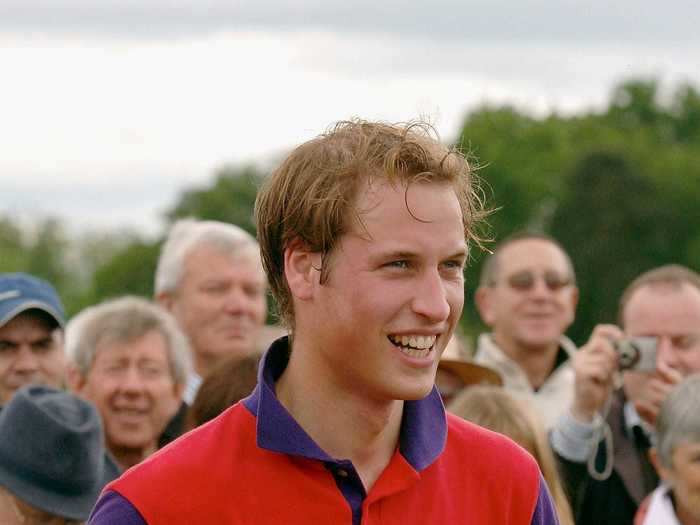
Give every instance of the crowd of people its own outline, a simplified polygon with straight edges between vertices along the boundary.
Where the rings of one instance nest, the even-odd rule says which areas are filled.
[[[453,523],[610,524],[700,525],[700,274],[674,263],[644,272],[621,294],[618,324],[597,325],[580,349],[565,334],[574,319],[579,292],[573,262],[558,241],[540,232],[518,232],[498,242],[483,266],[474,302],[489,332],[477,336],[474,352],[456,329],[464,303],[464,269],[472,246],[481,244],[477,226],[484,214],[469,164],[461,154],[438,143],[425,125],[399,126],[352,120],[296,148],[268,178],[256,201],[257,240],[234,224],[193,219],[175,221],[161,249],[151,298],[122,296],[91,306],[68,319],[53,285],[27,273],[0,274],[0,524],[46,523],[147,525],[209,523],[449,524]],[[279,325],[266,325],[270,293],[278,313]]]

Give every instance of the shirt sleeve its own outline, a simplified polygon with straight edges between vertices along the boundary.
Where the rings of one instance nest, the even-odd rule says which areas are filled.
[[[135,507],[125,498],[116,492],[112,491],[107,491],[98,500],[92,512],[88,521],[88,525],[147,525],[147,523]]]
[[[568,413],[564,413],[557,422],[550,435],[550,443],[554,451],[562,457],[572,462],[585,463],[588,457],[593,453],[593,448],[598,444],[595,440],[596,432],[603,424],[603,420],[598,416],[590,423],[580,422]]]
[[[531,525],[558,525],[559,523],[556,510],[553,503],[551,496],[545,481],[540,474],[539,492],[537,501],[531,521]]]

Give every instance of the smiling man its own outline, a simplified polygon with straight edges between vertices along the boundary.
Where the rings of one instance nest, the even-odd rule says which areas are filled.
[[[356,121],[345,123],[294,150],[263,186],[256,202],[256,217],[263,260],[281,315],[292,335],[272,344],[262,360],[258,384],[252,395],[129,472],[105,491],[89,522],[95,524],[174,524],[209,523],[303,524],[556,523],[551,500],[534,460],[508,439],[446,414],[434,383],[438,361],[452,334],[463,307],[464,267],[480,211],[467,163],[462,156],[439,145],[424,126],[394,126]]]
[[[87,308],[70,321],[66,334],[66,351],[70,359],[68,377],[72,390],[97,406],[104,423],[107,447],[122,468],[126,469],[142,461],[157,449],[159,436],[180,405],[186,377],[190,369],[190,359],[187,341],[169,314],[156,305],[137,297],[124,297]]]
[[[574,374],[571,363],[577,347],[564,334],[573,321],[578,295],[572,263],[565,251],[554,239],[542,234],[525,232],[515,234],[503,240],[484,264],[475,300],[482,319],[493,331],[479,336],[474,362],[494,368],[502,375],[505,387],[514,395],[532,404],[547,428],[551,428],[561,414],[568,410],[573,398]]]

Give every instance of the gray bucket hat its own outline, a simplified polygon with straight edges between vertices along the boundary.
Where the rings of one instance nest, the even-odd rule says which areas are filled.
[[[86,520],[104,485],[119,475],[118,469],[113,461],[106,455],[101,420],[96,408],[89,403],[66,392],[43,386],[30,385],[19,389],[0,413],[0,485],[29,505],[57,516],[75,520]]]

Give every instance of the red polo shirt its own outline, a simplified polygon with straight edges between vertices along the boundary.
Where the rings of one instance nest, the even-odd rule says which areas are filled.
[[[460,523],[555,524],[556,519],[550,497],[534,460],[510,440],[446,414],[436,390],[423,400],[405,402],[399,445],[390,462],[367,494],[351,461],[329,457],[297,423],[276,398],[273,384],[287,365],[286,339],[275,342],[262,361],[259,383],[252,395],[209,423],[184,436],[130,470],[106,488],[88,524],[151,525],[191,525],[203,523],[299,525],[318,524],[372,525],[377,524],[415,525]]]

